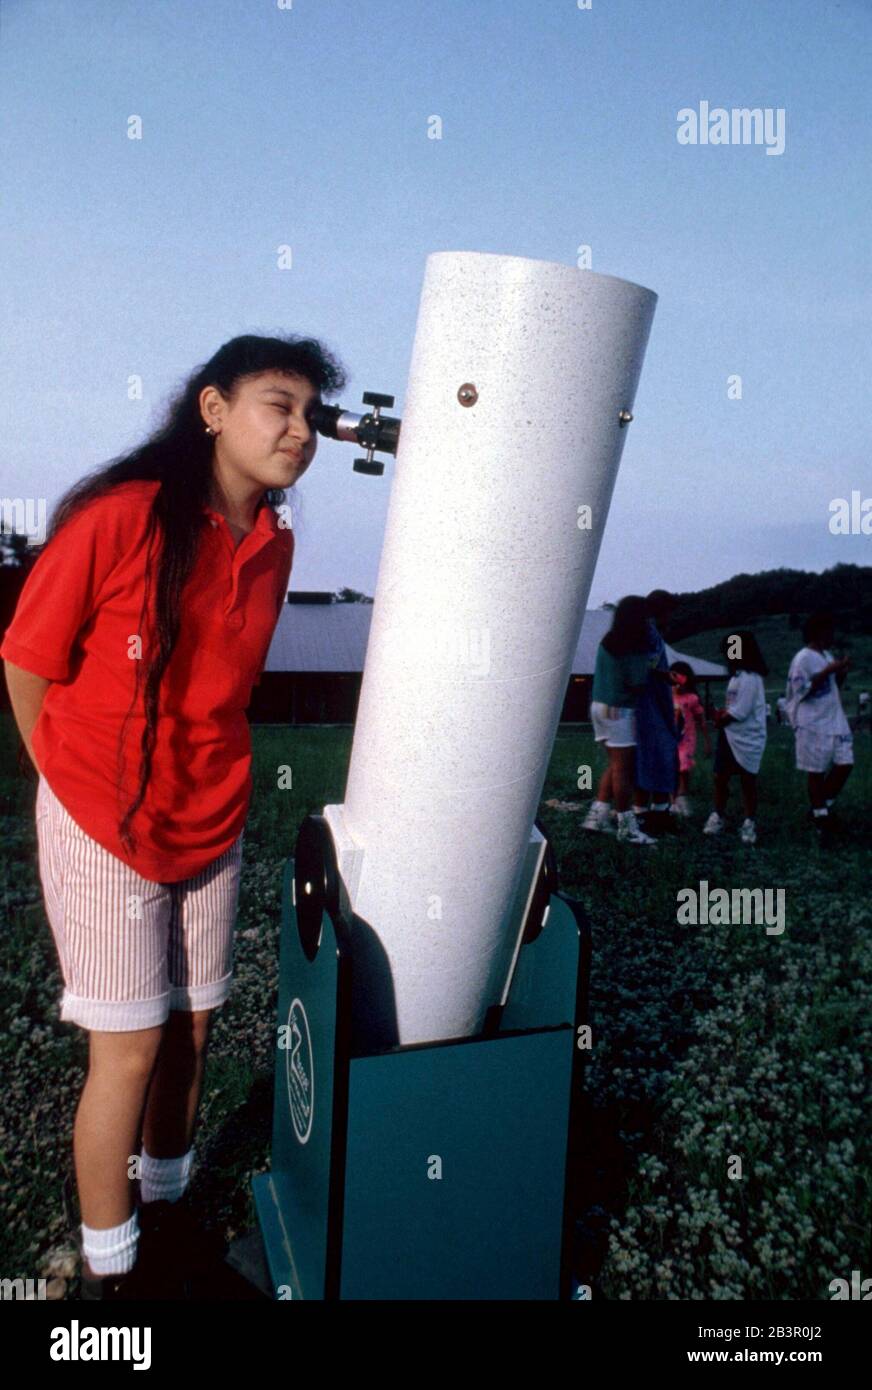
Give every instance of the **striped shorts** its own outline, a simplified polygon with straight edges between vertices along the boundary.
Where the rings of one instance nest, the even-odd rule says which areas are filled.
[[[143,878],[81,830],[40,775],[35,812],[40,874],[46,910],[64,981],[60,1018],[88,1029],[113,1032],[137,1030],[164,1024],[171,1010],[204,1011],[221,1005],[229,994],[232,976],[234,927],[237,912],[244,831],[225,853],[194,877],[175,883],[159,883]]]

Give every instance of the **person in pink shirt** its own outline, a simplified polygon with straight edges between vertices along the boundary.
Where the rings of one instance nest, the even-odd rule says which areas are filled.
[[[674,676],[673,699],[676,721],[681,733],[678,745],[679,777],[678,790],[672,801],[671,810],[674,814],[688,817],[692,810],[689,798],[690,775],[695,763],[698,729],[702,732],[706,755],[711,755],[711,742],[704,709],[697,693],[693,672],[688,662],[676,661],[669,667]]]

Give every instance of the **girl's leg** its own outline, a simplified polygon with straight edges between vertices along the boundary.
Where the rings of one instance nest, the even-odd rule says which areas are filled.
[[[727,804],[729,792],[729,783],[731,773],[716,773],[715,778],[714,801],[714,807],[719,816],[723,816],[725,812]]]
[[[808,773],[808,791],[812,809],[824,809],[826,798],[826,775],[822,773]]]
[[[756,818],[758,801],[757,782],[757,776],[743,769],[739,775],[743,802],[746,818],[753,820]]]
[[[614,805],[617,812],[624,812],[630,808],[633,789],[634,766],[636,749],[632,747],[612,748],[608,749],[610,767],[614,792]]]
[[[142,1145],[150,1157],[163,1159],[182,1156],[191,1149],[202,1086],[208,1040],[214,1010],[190,1011],[174,1010],[170,1014],[148,1093],[142,1128]]]
[[[689,788],[690,772],[685,770],[679,772],[679,780],[678,795],[687,795],[689,792]]]
[[[611,764],[609,763],[602,775],[599,783],[596,795],[596,799],[601,802],[611,802],[613,790],[612,785],[612,779]]]
[[[172,909],[169,927],[168,956],[171,987],[171,1010],[143,1115],[142,1149],[151,1159],[176,1159],[188,1155],[192,1146],[213,1012],[229,994],[232,971],[233,938],[239,894],[244,831],[230,849],[194,878],[171,885]]]
[[[131,1161],[137,1154],[138,1134],[146,1092],[160,1043],[162,1027],[126,1032],[89,1031],[89,1069],[76,1114],[73,1135],[74,1158],[82,1221],[86,1226],[98,1229],[113,1228],[129,1220],[133,1209]]]
[[[843,787],[852,769],[852,764],[845,765],[833,765],[826,776],[824,784],[824,792],[825,800],[830,800],[836,797]]]

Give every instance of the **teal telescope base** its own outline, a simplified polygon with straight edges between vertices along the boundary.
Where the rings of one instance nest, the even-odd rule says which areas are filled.
[[[572,1213],[568,1193],[570,1139],[580,1083],[581,1050],[576,1030],[586,1022],[591,933],[580,902],[551,889],[552,877],[541,873],[537,933],[525,932],[504,1005],[491,1011],[483,1034],[395,1048],[369,1055],[354,1055],[351,1011],[352,963],[348,917],[333,904],[322,908],[316,940],[298,919],[300,876],[291,857],[285,866],[271,1170],[253,1179],[253,1192],[275,1299],[456,1300],[569,1299],[574,1295],[571,1262]]]

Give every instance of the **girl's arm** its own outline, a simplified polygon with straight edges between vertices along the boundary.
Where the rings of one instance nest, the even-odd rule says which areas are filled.
[[[809,691],[815,691],[828,679],[830,674],[836,674],[837,682],[841,673],[843,679],[850,663],[848,659],[838,660],[834,659],[823,668],[809,677],[807,672],[803,672],[807,679]]]
[[[39,772],[33,752],[31,741],[32,733],[38,719],[44,698],[51,681],[14,665],[9,660],[4,660],[5,675],[14,717],[22,739],[35,768]]]

